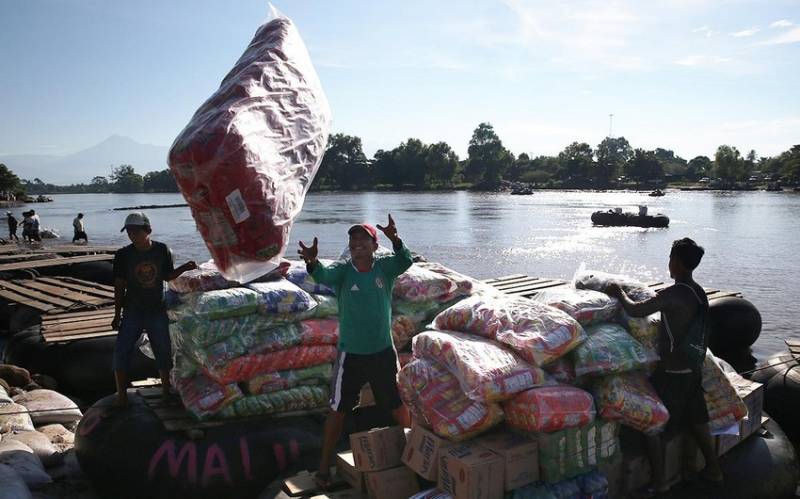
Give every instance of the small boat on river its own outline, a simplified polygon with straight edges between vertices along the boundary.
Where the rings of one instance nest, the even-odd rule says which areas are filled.
[[[623,212],[619,207],[614,210],[600,211],[594,212],[591,216],[591,220],[595,225],[602,226],[633,226],[649,228],[665,228],[669,226],[669,217],[662,214],[648,215],[645,207],[640,207],[639,213]]]
[[[665,195],[665,194],[662,190],[658,189],[655,189],[655,190],[649,193],[648,196],[653,197],[660,197]]]

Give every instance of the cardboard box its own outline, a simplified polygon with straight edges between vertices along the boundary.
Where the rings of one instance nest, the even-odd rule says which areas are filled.
[[[522,435],[509,432],[497,432],[477,438],[475,443],[492,451],[504,459],[504,490],[509,491],[539,480],[538,445],[537,441]]]
[[[380,471],[372,472],[366,474],[366,481],[368,494],[370,499],[406,499],[418,492],[420,489],[417,477],[410,469],[404,466],[401,466]]]
[[[363,432],[351,434],[350,439],[356,469],[360,471],[376,471],[396,467],[401,464],[401,458],[405,442],[405,435],[402,427],[396,426],[379,428]]]
[[[745,426],[749,426],[749,421],[745,418],[737,423],[737,430],[738,434],[722,434],[713,436],[715,450],[718,457],[723,455],[741,442]]]
[[[336,460],[336,466],[339,476],[355,490],[360,493],[366,492],[364,473],[356,469],[354,458],[352,451],[347,451],[337,454]]]
[[[364,496],[359,492],[352,489],[346,489],[341,491],[335,492],[330,492],[323,494],[314,496],[310,499],[363,499]]]
[[[600,464],[614,459],[619,451],[619,425],[611,421],[597,420],[589,424],[581,427],[568,429],[556,432],[538,434],[540,479],[549,483],[554,483],[586,472]]]
[[[485,448],[473,443],[465,443],[451,446],[441,452],[439,469],[438,488],[448,493],[455,499],[502,499],[504,494],[504,461],[502,457]]]
[[[742,429],[741,435],[743,439],[755,432],[761,425],[761,420],[763,413],[763,406],[764,388],[763,384],[744,379],[733,383],[738,395],[748,408],[747,423]]]
[[[429,481],[436,481],[438,477],[439,456],[441,451],[453,443],[436,435],[431,431],[416,424],[412,429],[410,434],[402,456],[402,462],[419,475]]]

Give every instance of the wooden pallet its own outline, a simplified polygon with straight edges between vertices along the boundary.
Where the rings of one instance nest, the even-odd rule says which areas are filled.
[[[68,277],[40,277],[32,279],[24,279],[4,280],[0,281],[0,297],[13,304],[29,306],[46,314],[54,314],[89,309],[95,309],[113,305],[114,301],[113,287]]]
[[[179,398],[164,398],[160,383],[153,385],[151,380],[146,380],[147,385],[136,388],[136,392],[142,397],[146,405],[151,408],[156,415],[161,421],[167,431],[181,431],[200,430],[237,422],[260,421],[290,417],[317,415],[325,414],[328,409],[324,408],[290,412],[267,416],[259,416],[220,420],[198,420],[186,410]]]
[[[113,260],[114,255],[110,254],[93,254],[87,255],[64,257],[58,257],[40,260],[26,261],[11,263],[0,264],[0,272],[5,271],[24,270],[82,263]]]
[[[117,331],[110,326],[114,316],[114,306],[73,313],[42,315],[41,334],[45,343],[60,343],[116,335]]]
[[[800,360],[800,340],[786,339],[784,341],[789,349],[790,353],[795,359]]]

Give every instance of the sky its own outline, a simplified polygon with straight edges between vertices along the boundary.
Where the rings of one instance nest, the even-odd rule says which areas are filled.
[[[298,25],[333,111],[333,131],[359,136],[369,157],[378,149],[392,149],[412,136],[428,143],[445,141],[464,159],[471,134],[480,122],[491,122],[506,147],[516,154],[553,155],[575,140],[596,146],[606,135],[625,136],[633,147],[672,149],[683,158],[712,154],[721,143],[736,146],[744,154],[754,148],[759,156],[775,155],[800,142],[800,0],[587,0],[377,1],[275,0],[273,4]],[[0,154],[68,154],[95,145],[114,133],[145,143],[169,146],[197,108],[218,86],[268,14],[268,3],[261,0],[139,0],[132,2],[89,0],[0,0]]]

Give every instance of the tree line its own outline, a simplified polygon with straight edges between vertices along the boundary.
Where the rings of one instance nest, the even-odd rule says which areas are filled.
[[[416,138],[410,138],[391,150],[377,150],[371,159],[364,154],[361,138],[341,133],[330,135],[324,157],[310,189],[315,190],[409,189],[418,190],[464,188],[495,189],[505,182],[521,182],[545,188],[609,188],[636,185],[661,185],[673,182],[695,182],[706,176],[716,180],[719,187],[733,187],[758,172],[764,177],[796,184],[800,181],[800,144],[776,156],[760,157],[753,149],[744,155],[734,146],[719,145],[713,159],[703,155],[687,160],[664,148],[649,150],[633,147],[625,137],[606,137],[594,148],[586,142],[574,142],[568,145],[556,156],[520,154],[516,156],[506,147],[490,123],[480,123],[470,139],[466,158],[461,159],[446,142],[427,144]],[[114,167],[108,177],[96,176],[90,182],[63,186],[46,183],[39,179],[21,180],[5,165],[0,164],[0,191],[33,194],[58,193],[101,193],[178,192],[177,185],[169,169],[139,175],[131,164]]]

